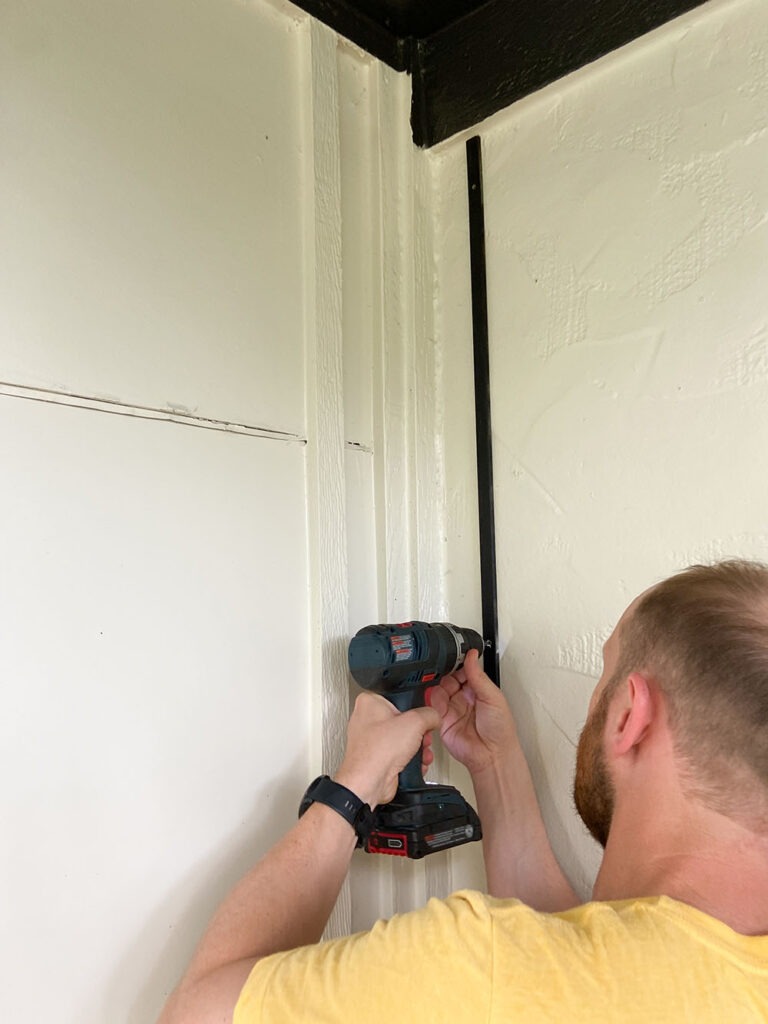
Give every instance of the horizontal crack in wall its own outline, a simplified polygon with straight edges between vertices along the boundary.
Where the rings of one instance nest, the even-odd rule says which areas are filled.
[[[172,409],[162,409],[125,403],[115,400],[99,399],[53,389],[42,389],[0,381],[0,397],[28,400],[147,420],[170,422],[180,425],[295,443],[306,444],[306,438],[298,434],[263,427],[206,417]]]

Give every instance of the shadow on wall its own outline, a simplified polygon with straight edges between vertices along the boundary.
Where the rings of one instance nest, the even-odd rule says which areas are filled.
[[[263,808],[256,804],[251,809],[247,824],[216,844],[215,851],[177,882],[161,905],[149,912],[145,926],[126,950],[113,976],[104,987],[99,1006],[91,1006],[82,1018],[108,1021],[114,1024],[152,1024],[157,1018],[168,996],[178,982],[210,918],[225,895],[292,825],[305,783],[305,763],[298,757],[287,771],[258,788],[273,795],[270,801],[273,812],[267,821],[263,820]]]

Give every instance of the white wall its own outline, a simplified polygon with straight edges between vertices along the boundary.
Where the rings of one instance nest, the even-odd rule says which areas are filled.
[[[0,630],[3,648],[0,809],[3,821],[1,954],[6,968],[0,1001],[2,1018],[84,1024],[147,1024],[174,985],[213,907],[232,882],[288,827],[309,778],[335,768],[342,754],[349,695],[345,650],[349,634],[369,622],[446,614],[442,602],[440,414],[436,394],[431,183],[428,160],[410,144],[409,84],[285,2],[228,0],[25,4],[11,0],[0,11],[0,89],[4,138],[0,193],[0,455],[2,459]],[[450,889],[448,862],[408,866],[359,855],[329,929],[341,933]]]
[[[306,26],[282,7],[215,2],[24,4],[10,1],[0,15],[3,158],[0,176],[0,443],[3,471],[0,541],[3,716],[0,720],[2,848],[2,1018],[95,1024],[154,1020],[217,899],[293,820],[297,798],[320,759],[312,751],[314,639],[310,633],[307,453],[314,443],[305,411],[305,351],[315,346],[307,326],[306,224],[314,217],[315,184],[306,171]]]
[[[6,3],[0,15],[0,72],[4,134],[0,213],[4,245],[0,281],[0,443],[4,470],[1,548],[3,902],[0,949],[7,967],[2,1016],[84,1023],[151,1021],[223,890],[290,823],[307,778],[341,758],[349,690],[344,664],[347,636],[365,623],[421,616],[478,625],[479,613],[463,140],[417,154],[408,135],[409,84],[284,3],[93,3],[66,5]],[[598,668],[598,642],[636,590],[696,556],[766,553],[762,519],[766,308],[759,272],[766,253],[766,14],[755,0],[713,4],[502,114],[484,125],[504,681],[518,714],[557,851],[583,889],[595,861],[568,798],[574,743]],[[330,929],[339,933],[464,883],[483,885],[477,849],[415,865],[358,856]]]
[[[294,793],[309,771],[306,749],[309,723],[303,446],[59,407],[49,403],[3,399],[0,403],[0,454],[4,468],[0,615],[3,657],[0,741],[3,907],[0,941],[5,966],[1,1000],[4,1018],[88,1022],[151,1020],[215,900],[254,857],[265,850],[294,817]]]
[[[627,603],[648,584],[691,562],[731,555],[768,558],[766,451],[768,447],[768,293],[765,288],[768,236],[768,11],[762,0],[726,0],[710,4],[498,115],[481,126],[484,159],[492,375],[503,684],[518,716],[555,849],[581,892],[589,891],[597,852],[572,811],[570,797],[574,747],[601,664],[600,645]],[[464,146],[457,138],[434,155],[439,186],[442,320],[450,376],[448,394],[457,394],[472,373],[464,340],[470,329],[466,266]],[[474,515],[473,482],[464,478],[469,410],[457,402],[447,437],[450,532],[451,609],[474,605],[473,548],[465,537]]]
[[[304,422],[301,387],[284,388],[302,364],[302,302],[286,303],[285,296],[302,292],[302,120],[302,53],[295,21],[266,4],[205,1],[192,7],[177,0],[126,5],[86,0],[64,5],[48,0],[32,5],[10,0],[3,4],[0,40],[4,133],[2,228],[5,240],[0,265],[3,292],[0,308],[4,380],[177,410],[297,432]],[[255,339],[269,340],[272,355],[266,364]]]

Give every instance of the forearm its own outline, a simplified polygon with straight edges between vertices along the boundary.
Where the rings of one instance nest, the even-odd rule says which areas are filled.
[[[580,902],[555,857],[545,827],[528,765],[521,748],[516,744],[506,755],[503,762],[496,761],[472,775],[478,811],[483,827],[483,850],[489,894],[501,898],[516,898],[539,911],[555,912],[573,907]]]
[[[198,965],[204,971],[234,960],[263,956],[319,941],[338,896],[349,866],[356,839],[353,829],[337,812],[322,804],[315,803],[284,837],[238,884],[222,904],[209,925],[192,962],[190,971]]]
[[[172,1024],[190,1019],[208,1019],[201,1016],[188,1016],[190,1008],[198,1008],[207,987],[207,980],[244,966],[234,987],[238,991],[254,961],[273,953],[313,943],[320,939],[347,873],[356,840],[352,827],[334,810],[317,802],[312,805],[280,842],[242,879],[225,899],[211,921],[178,988],[169,1002],[159,1024]]]

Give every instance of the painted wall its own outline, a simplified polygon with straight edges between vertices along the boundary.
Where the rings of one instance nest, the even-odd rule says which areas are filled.
[[[305,405],[307,326],[305,241],[315,193],[304,163],[307,103],[305,24],[275,6],[216,3],[11,3],[0,14],[3,155],[0,177],[0,456],[2,463],[0,630],[2,650],[0,749],[2,1018],[70,1024],[145,1023],[155,1017],[218,898],[294,819],[295,803],[319,757],[313,753],[307,471],[310,437]]]
[[[339,763],[350,692],[344,664],[348,634],[368,623],[420,616],[475,625],[479,619],[464,157],[460,139],[431,154],[414,152],[408,131],[409,84],[284,3],[214,0],[117,5],[80,0],[70,5],[5,3],[0,18],[0,71],[5,153],[0,175],[3,251],[0,278],[0,442],[3,464],[0,613],[3,650],[2,817],[4,1016],[86,1023],[152,1020],[222,891],[288,826],[308,778]],[[599,665],[599,642],[636,590],[694,557],[766,553],[762,520],[766,315],[759,270],[766,253],[766,13],[755,0],[714,4],[484,124],[504,682],[518,715],[558,854],[584,891],[596,859],[569,806],[573,746]],[[477,849],[415,865],[357,856],[329,930],[340,933],[464,884],[484,884]],[[40,949],[54,950],[41,985]]]
[[[556,852],[582,894],[589,891],[598,853],[572,811],[570,793],[575,745],[592,688],[601,670],[601,644],[632,597],[653,582],[694,561],[736,556],[768,558],[766,453],[768,449],[768,294],[765,287],[768,238],[768,10],[763,0],[717,1],[504,112],[482,126],[486,205],[503,684],[517,715]],[[446,348],[447,395],[465,393],[471,372],[465,340],[470,329],[466,276],[464,140],[456,139],[436,153],[442,330]],[[457,615],[476,608],[474,544],[466,535],[474,514],[474,481],[465,479],[469,403],[454,400],[446,437],[449,528],[450,608]],[[456,881],[476,879],[477,864],[457,866]]]
[[[372,621],[445,616],[442,595],[440,408],[437,393],[431,180],[428,161],[409,142],[409,81],[366,57],[286,2],[221,0],[114,3],[11,3],[0,11],[0,97],[3,132],[0,200],[0,456],[2,460],[0,634],[3,649],[0,808],[2,819],[0,954],[6,967],[0,1002],[3,1019],[56,1020],[66,1024],[147,1024],[173,987],[214,905],[240,874],[289,826],[307,781],[342,757],[350,694],[345,655],[349,633]],[[329,927],[336,935],[450,889],[448,864],[399,865],[358,855]]]

